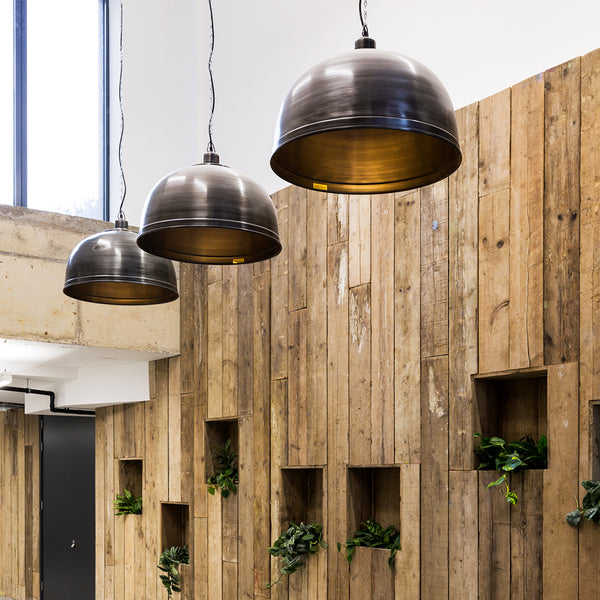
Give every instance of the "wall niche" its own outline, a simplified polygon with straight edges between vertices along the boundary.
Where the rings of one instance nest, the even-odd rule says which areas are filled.
[[[139,458],[122,458],[118,460],[118,466],[119,488],[116,493],[122,494],[123,490],[127,489],[133,494],[134,498],[138,498],[142,496],[143,482],[143,460]]]
[[[189,505],[186,503],[170,502],[161,502],[161,546],[163,550],[174,546],[178,546],[182,547],[189,544],[190,537],[189,530]]]
[[[237,418],[219,418],[205,420],[205,481],[214,475],[219,466],[214,454],[220,449],[224,447],[228,439],[232,439],[232,447],[234,452],[239,455],[239,430]],[[239,466],[239,460],[235,463]]]
[[[323,524],[323,467],[281,467],[282,479],[282,496],[280,516],[281,530],[287,528],[290,522],[298,523],[302,522],[306,524],[313,523]]]
[[[475,416],[474,431],[486,436],[499,436],[509,441],[515,441],[526,435],[530,435],[537,441],[541,435],[547,435],[547,370],[538,368],[509,372],[477,375],[473,376],[475,400]]]

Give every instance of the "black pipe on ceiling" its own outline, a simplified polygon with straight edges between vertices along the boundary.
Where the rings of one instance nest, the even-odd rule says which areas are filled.
[[[47,395],[50,399],[50,412],[55,413],[77,415],[95,415],[95,411],[65,408],[59,408],[55,406],[55,393],[48,390],[43,390],[33,389],[26,387],[5,386],[0,388],[0,391],[9,391],[30,394]]]

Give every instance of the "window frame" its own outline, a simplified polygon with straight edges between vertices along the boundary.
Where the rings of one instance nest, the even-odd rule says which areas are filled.
[[[13,0],[13,88],[14,92],[13,111],[13,205],[27,207],[27,42],[27,0]],[[110,119],[109,103],[110,99],[109,58],[109,0],[98,0],[98,6],[101,30],[100,37],[102,45],[101,54],[102,65],[101,74],[101,92],[102,120],[100,129],[102,136],[101,195],[103,220],[110,220],[109,184],[110,180],[110,155],[109,151]]]

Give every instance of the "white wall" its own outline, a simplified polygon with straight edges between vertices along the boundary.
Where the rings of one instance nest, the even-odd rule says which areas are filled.
[[[569,3],[537,0],[479,0],[429,1],[368,0],[369,30],[381,48],[409,55],[430,67],[446,86],[456,108],[467,105],[544,70],[600,46],[600,4],[595,0],[573,0]],[[259,181],[270,193],[288,185],[270,171],[269,163],[275,122],[282,99],[293,82],[315,62],[352,48],[361,31],[356,0],[214,0],[216,43],[214,60],[217,106],[214,128],[215,144],[223,162]],[[207,140],[205,129],[208,101],[205,58],[208,45],[207,0],[125,0],[125,67],[124,100],[126,113],[125,166],[129,187],[126,215],[132,224],[138,224],[144,199],[155,182],[170,171],[201,160]]]

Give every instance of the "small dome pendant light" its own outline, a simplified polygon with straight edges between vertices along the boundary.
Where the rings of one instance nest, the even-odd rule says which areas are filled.
[[[212,138],[212,124],[215,106],[214,81],[212,71],[212,57],[214,49],[214,25],[212,4],[209,0],[210,22],[210,49],[208,62],[211,96],[211,108],[208,126],[209,144],[202,163],[184,168],[169,174],[155,185],[148,197],[143,210],[141,227],[137,242],[140,247],[150,253],[184,262],[211,264],[234,264],[256,262],[274,257],[281,251],[275,207],[267,192],[251,179],[220,163]]]
[[[122,164],[122,144],[124,129],[124,123],[121,97],[123,64],[122,53],[122,25],[123,9],[121,4],[121,28],[120,45],[121,57],[119,87],[119,102],[121,110],[121,132],[119,144],[119,162],[123,190],[120,208],[114,228],[90,236],[81,241],[72,251],[68,261],[63,290],[64,294],[75,299],[95,303],[119,305],[148,305],[169,302],[178,299],[177,281],[173,264],[168,260],[145,253],[136,245],[136,234],[128,229],[128,225],[123,212],[123,206],[126,194],[126,184]]]
[[[375,41],[369,37],[366,21],[366,0],[358,0],[363,36],[355,43],[355,51],[345,53],[315,65],[299,78],[288,93],[282,105],[275,135],[275,146],[271,161],[271,170],[284,179],[300,187],[337,193],[367,194],[384,193],[421,187],[443,179],[455,171],[461,162],[455,114],[448,94],[438,78],[425,66],[410,58],[375,48]]]

